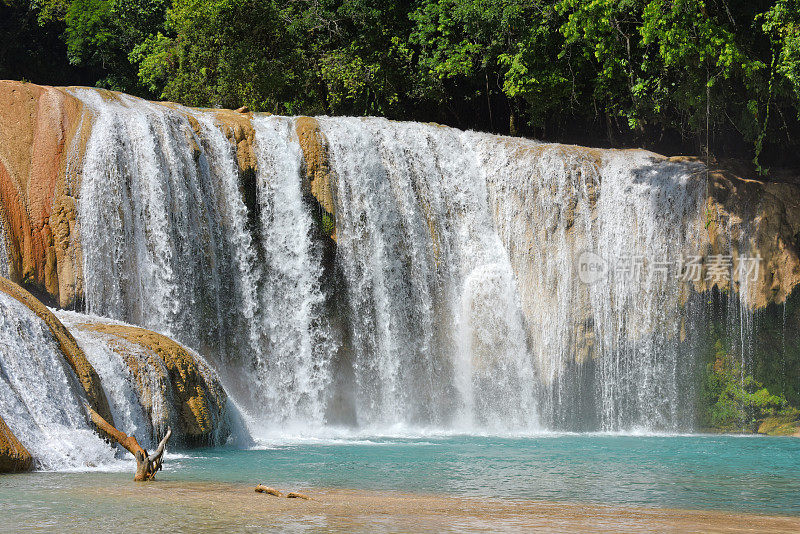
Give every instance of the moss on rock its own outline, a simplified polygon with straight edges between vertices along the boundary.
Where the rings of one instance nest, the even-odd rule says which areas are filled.
[[[758,428],[758,433],[776,436],[795,436],[800,437],[800,411],[796,410],[790,410],[789,413],[782,414],[766,417],[760,424]]]
[[[304,164],[303,163],[304,172],[303,187],[304,193],[314,199],[321,211],[321,216],[319,222],[322,232],[336,242],[335,211],[335,206],[333,194],[333,181],[328,150],[328,144],[317,120],[311,117],[302,116],[295,119],[295,127],[303,154]]]
[[[163,335],[139,327],[104,323],[79,323],[79,328],[107,335],[110,346],[123,357],[134,378],[140,402],[156,426],[177,425],[176,432],[178,438],[191,445],[210,442],[222,419],[226,396],[222,388],[215,379],[209,379],[211,372],[193,353],[175,341]],[[159,399],[168,399],[160,407]]]

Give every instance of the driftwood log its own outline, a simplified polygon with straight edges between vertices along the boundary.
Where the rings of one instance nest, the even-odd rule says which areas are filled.
[[[283,493],[276,489],[262,485],[263,484],[258,484],[255,489],[255,492],[262,493],[278,497],[283,497]]]
[[[115,428],[90,407],[87,405],[86,407],[93,422],[101,432],[107,436],[111,441],[118,443],[127,450],[136,458],[137,466],[134,481],[146,481],[153,480],[156,474],[162,467],[162,458],[165,451],[166,443],[172,434],[170,426],[154,453],[148,455],[147,451],[142,448],[134,436],[129,436]]]

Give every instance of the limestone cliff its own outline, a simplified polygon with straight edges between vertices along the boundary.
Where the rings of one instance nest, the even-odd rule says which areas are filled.
[[[335,205],[333,195],[333,177],[330,166],[327,141],[316,119],[309,117],[298,117],[295,122],[297,134],[304,157],[304,169],[303,190],[314,199],[321,211],[322,223],[322,231],[336,241],[335,214]]]
[[[29,470],[32,465],[32,458],[30,454],[22,444],[17,439],[1,417],[0,418],[0,473],[9,473]]]
[[[735,256],[740,253],[732,236],[750,235],[752,242],[747,244],[761,256],[762,260],[757,279],[750,292],[750,300],[752,308],[761,309],[772,303],[784,303],[800,280],[800,187],[793,184],[765,182],[737,177],[726,171],[712,168],[709,174],[709,189],[707,215],[707,229],[714,255],[733,248]],[[742,282],[734,277],[734,289],[739,290]]]
[[[10,278],[54,303],[64,306],[71,304],[82,291],[82,281],[80,273],[80,245],[76,237],[74,188],[64,180],[67,166],[77,164],[69,158],[80,153],[78,145],[85,139],[88,125],[82,121],[82,104],[62,89],[17,82],[0,82],[0,215],[6,233]]]

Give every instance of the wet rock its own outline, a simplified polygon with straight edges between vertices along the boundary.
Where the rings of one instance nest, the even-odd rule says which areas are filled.
[[[86,394],[91,407],[109,421],[113,421],[107,399],[96,371],[90,363],[72,335],[56,316],[41,302],[30,293],[18,285],[0,276],[0,291],[4,292],[26,306],[46,323],[58,344],[65,359],[77,376]]]
[[[0,473],[9,473],[29,470],[32,466],[32,458],[30,454],[27,450],[17,439],[1,417],[0,418]]]
[[[760,424],[757,431],[759,434],[763,434],[777,436],[795,436],[800,437],[800,420],[797,414],[781,415],[770,416],[764,419]]]
[[[226,395],[216,375],[196,354],[179,343],[163,335],[138,327],[100,322],[84,322],[73,326],[97,336],[123,358],[134,379],[139,401],[160,435],[167,426],[173,426],[178,440],[188,445],[200,445],[212,443],[216,434],[223,430]]]
[[[335,206],[333,198],[333,181],[329,158],[327,141],[317,120],[311,117],[298,117],[295,121],[295,127],[304,158],[304,176],[303,183],[304,193],[312,197],[317,203],[322,212],[323,231],[335,241],[336,237],[335,218]]]

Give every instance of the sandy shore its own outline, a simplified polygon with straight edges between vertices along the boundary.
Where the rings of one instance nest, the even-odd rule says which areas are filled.
[[[255,483],[251,486],[213,483],[159,481],[154,483],[126,484],[113,488],[102,486],[70,489],[78,507],[88,506],[107,511],[94,516],[68,517],[67,526],[52,515],[50,526],[60,526],[61,531],[91,529],[102,524],[102,517],[112,514],[135,532],[152,532],[170,530],[244,532],[263,531],[269,529],[298,532],[473,532],[514,532],[533,529],[546,532],[751,532],[800,533],[800,518],[734,513],[515,500],[512,493],[508,499],[481,499],[434,495],[319,488],[277,488],[283,491],[300,491],[311,500],[281,498],[254,492]],[[145,515],[139,519],[132,513],[135,509]]]

